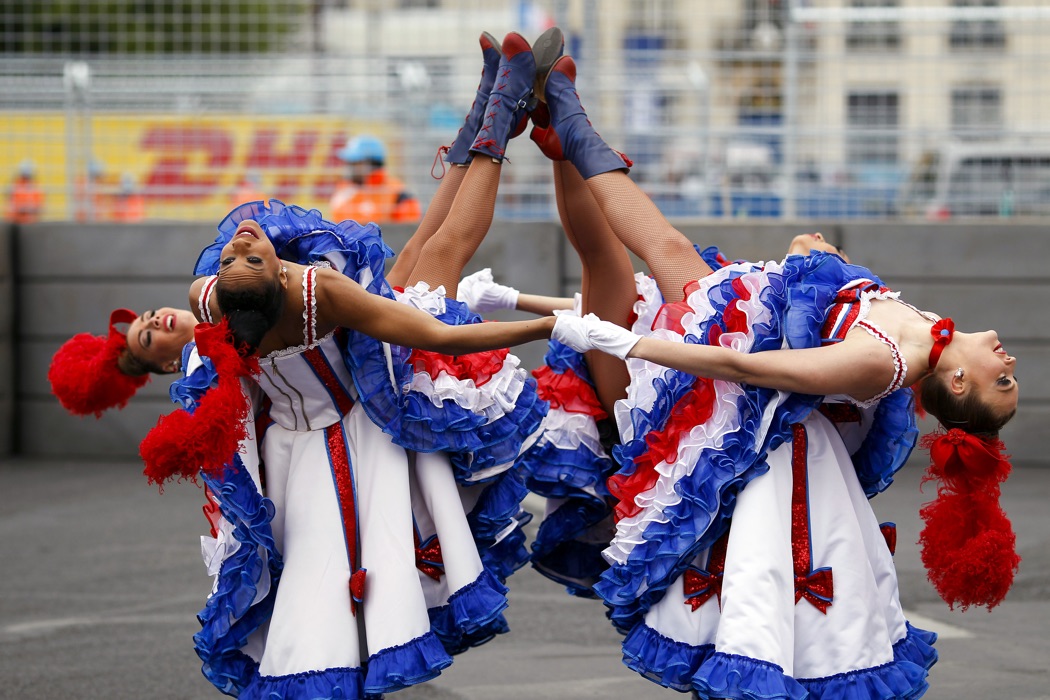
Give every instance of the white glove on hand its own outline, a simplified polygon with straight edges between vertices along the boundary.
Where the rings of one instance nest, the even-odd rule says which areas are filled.
[[[457,300],[466,304],[470,310],[476,313],[483,313],[500,310],[512,310],[516,308],[520,291],[511,287],[495,283],[490,268],[485,268],[462,279],[457,288]]]
[[[630,351],[642,337],[609,322],[599,319],[593,312],[581,318],[567,313],[558,313],[551,337],[579,352],[587,352],[593,348],[625,360]]]

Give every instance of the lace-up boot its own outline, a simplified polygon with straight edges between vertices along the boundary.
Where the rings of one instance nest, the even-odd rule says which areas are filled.
[[[576,65],[571,56],[563,56],[555,62],[546,78],[544,89],[546,112],[540,108],[534,112],[533,119],[536,126],[529,137],[536,142],[547,157],[553,160],[568,160],[574,165],[584,179],[606,172],[617,170],[628,170],[633,163],[627,156],[609,147],[593,128],[580,101],[575,85]]]
[[[498,40],[487,32],[483,32],[479,39],[483,56],[483,67],[480,81],[474,101],[462,127],[446,153],[445,161],[451,164],[468,164],[472,159],[470,148],[482,124],[485,111],[496,77],[502,53]]]
[[[502,45],[503,56],[500,61],[495,80],[486,108],[483,121],[470,150],[475,153],[481,153],[499,161],[504,159],[508,140],[523,131],[527,122],[528,110],[534,103],[532,96],[535,73],[535,62],[529,43],[519,33],[511,32],[504,39]]]

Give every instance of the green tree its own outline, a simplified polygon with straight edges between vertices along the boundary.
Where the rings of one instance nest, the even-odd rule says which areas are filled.
[[[298,31],[309,16],[310,0],[1,0],[0,5],[0,54],[240,54],[263,53],[283,48],[283,44]]]

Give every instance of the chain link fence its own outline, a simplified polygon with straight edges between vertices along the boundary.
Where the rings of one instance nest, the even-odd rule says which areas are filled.
[[[474,95],[481,63],[478,35],[518,30],[530,39],[557,23],[579,65],[579,92],[593,122],[608,142],[634,159],[632,175],[669,217],[802,219],[1020,217],[1050,214],[1050,90],[1044,78],[1050,66],[1050,4],[1001,0],[622,0],[65,0],[0,0],[0,180],[11,194],[28,178],[42,191],[42,218],[53,220],[218,220],[247,189],[325,211],[345,166],[336,155],[350,137],[370,133],[386,144],[388,167],[424,204],[432,196],[444,166],[435,156],[455,135]],[[547,220],[556,216],[549,164],[525,135],[510,145],[496,212],[499,218]]]

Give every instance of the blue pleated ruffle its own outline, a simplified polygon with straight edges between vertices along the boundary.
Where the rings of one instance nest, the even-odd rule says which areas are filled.
[[[536,537],[531,546],[531,560],[534,568],[548,578],[565,586],[568,593],[575,596],[589,598],[597,597],[591,588],[609,566],[602,554],[612,536],[613,528],[610,518],[612,508],[604,500],[580,493],[569,497],[556,509],[545,516],[539,527]]]
[[[475,581],[452,594],[447,604],[429,610],[431,628],[449,654],[454,655],[489,641],[496,635],[510,631],[503,613],[507,606],[506,594],[508,590],[491,572],[485,569]]]
[[[872,425],[860,447],[851,455],[856,473],[862,487],[869,498],[885,490],[893,482],[893,477],[905,464],[917,442],[919,432],[915,418],[913,390],[909,387],[900,389],[883,398],[877,405]]]
[[[441,671],[452,664],[452,658],[445,650],[436,634],[428,632],[423,635],[402,645],[381,650],[368,659],[364,687],[365,694],[379,694],[392,692],[433,679],[439,675]]]
[[[614,470],[615,464],[607,452],[595,453],[582,444],[577,449],[561,449],[546,439],[542,431],[533,445],[518,457],[517,466],[527,474],[526,485],[530,491],[547,498],[562,498],[576,495],[583,496],[582,489],[587,489],[601,497],[609,495],[604,482]],[[553,339],[548,342],[548,349],[544,359],[546,366],[559,375],[571,371],[594,390],[594,384],[582,354]]]
[[[716,652],[711,644],[695,647],[669,638],[640,623],[623,641],[624,664],[659,685],[683,692],[696,690],[701,698],[729,698],[803,700],[888,700],[918,698],[927,690],[927,671],[938,656],[930,645],[936,636],[908,625],[907,636],[893,646],[894,661],[883,665],[816,679],[796,679],[785,675],[782,668],[774,664],[742,656]]]
[[[275,511],[272,502],[260,495],[239,457],[235,455],[232,466],[219,479],[202,473],[201,477],[219,504],[223,517],[233,525],[233,535],[240,544],[239,548],[223,561],[214,591],[198,614],[201,630],[194,636],[195,650],[203,662],[202,673],[223,693],[235,695],[246,686],[257,669],[257,663],[241,651],[250,635],[270,619],[283,564],[274,541],[271,526]],[[269,577],[269,590],[262,600],[255,602],[263,575]]]
[[[702,449],[692,473],[675,484],[682,501],[664,510],[665,521],[649,525],[625,562],[611,565],[594,588],[610,607],[609,617],[621,631],[630,631],[696,554],[709,547],[726,530],[738,492],[752,479],[768,470],[765,457],[772,450],[791,439],[791,425],[804,419],[820,403],[821,397],[794,393],[784,398],[770,389],[748,386],[738,401],[739,429],[725,435],[719,449]],[[753,338],[750,353],[781,348],[786,340],[791,348],[819,347],[823,320],[839,289],[857,278],[879,280],[867,269],[843,262],[838,256],[815,253],[807,256],[788,256],[780,273],[768,273],[768,283],[759,290],[759,300],[772,313],[769,321],[752,327]],[[649,410],[633,409],[630,414],[634,438],[613,451],[624,475],[634,474],[634,460],[648,449],[644,439],[650,431],[663,429],[677,400],[690,391],[696,378],[670,369],[656,380],[657,399]],[[705,291],[717,313],[700,321],[695,331],[684,339],[688,343],[706,343],[715,324],[721,327],[724,308],[739,297],[732,281],[743,273],[733,270]],[[780,399],[761,445],[755,441],[761,418]]]
[[[284,676],[261,676],[256,672],[249,687],[239,696],[241,700],[358,700],[369,697],[363,693],[363,670],[359,667],[352,668],[335,668],[318,671],[310,671]]]
[[[471,512],[467,514],[467,520],[484,568],[500,582],[505,582],[508,577],[528,561],[529,555],[524,545],[525,539],[523,528],[533,517],[520,506],[527,492],[520,474],[512,469],[501,473],[497,478],[486,483]]]
[[[500,465],[510,465],[517,457],[525,440],[538,428],[548,408],[547,403],[538,398],[535,379],[526,377],[513,409],[494,420],[463,407],[450,399],[443,400],[441,406],[435,406],[430,396],[410,390],[401,397],[400,425],[394,439],[400,446],[420,452],[442,451],[450,454],[457,480],[466,483],[473,481],[477,472]],[[436,317],[448,325],[464,325],[483,322],[481,317],[457,300],[445,299],[445,312]],[[401,373],[410,383],[412,369],[406,356]]]

